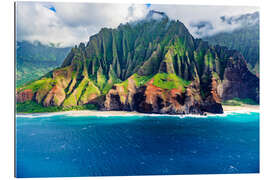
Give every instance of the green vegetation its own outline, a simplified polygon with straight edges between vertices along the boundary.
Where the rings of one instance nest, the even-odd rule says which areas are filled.
[[[38,91],[39,89],[43,89],[44,91],[44,89],[48,90],[52,88],[52,86],[56,83],[54,82],[56,81],[51,78],[43,78],[41,79],[28,84],[25,86],[21,88],[17,88],[18,91],[22,91],[26,89],[30,89],[34,92]]]
[[[132,77],[134,81],[136,86],[139,87],[143,86],[144,85],[151,79],[152,75],[146,76],[141,76],[136,73],[132,76]],[[122,86],[123,86],[125,94],[126,93],[128,92],[128,79],[120,83],[115,84],[115,85]]]
[[[51,106],[45,107],[40,104],[37,103],[33,101],[28,101],[21,103],[17,103],[16,105],[16,109],[17,113],[34,113],[51,112],[69,111],[76,110],[97,110],[97,108],[96,106],[92,104],[88,104],[79,106],[66,107],[56,106]]]
[[[77,101],[78,101],[82,93],[82,92],[88,83],[90,81],[87,79],[83,79],[79,85],[76,89],[75,91],[73,91]],[[74,92],[76,91],[76,93]]]
[[[204,66],[210,67],[208,68],[212,70],[213,68],[213,63],[214,59],[213,55],[210,50],[208,50],[204,58],[205,60],[204,64],[206,65]]]
[[[79,84],[77,88],[72,92],[68,98],[66,98],[63,104],[64,107],[69,107],[76,106],[79,99],[82,93],[82,92],[88,83],[89,81],[89,79],[84,78]]]
[[[134,80],[137,87],[140,87],[146,84],[152,77],[152,75],[146,76],[141,76],[136,73],[133,75],[133,80]]]
[[[23,42],[16,42],[16,87],[18,87],[22,85],[31,81],[39,79],[39,78],[55,68],[61,65],[61,64],[70,50],[70,48],[60,48],[59,45],[44,45],[39,42],[36,42],[32,43],[25,41],[21,41]]]
[[[163,89],[167,89],[170,90],[172,89],[181,87],[184,93],[185,89],[185,87],[190,84],[190,81],[187,81],[179,77],[175,74],[158,73],[153,77],[154,79],[153,85],[154,85]]]
[[[109,79],[107,82],[105,78],[103,81],[104,81],[104,87],[101,91],[102,94],[107,94],[114,84],[121,83],[122,81],[118,78],[113,69],[111,65],[110,67],[109,74]]]
[[[259,23],[257,23],[251,26],[247,27],[245,27],[245,26],[241,28],[231,32],[222,32],[209,37],[205,37],[204,40],[208,41],[210,44],[215,45],[219,45],[228,47],[230,49],[234,49],[239,51],[242,53],[246,60],[249,65],[250,69],[251,70],[255,73],[259,73],[259,66],[256,64],[259,64]]]
[[[175,54],[179,55],[180,57],[185,55],[186,49],[187,47],[185,41],[184,42],[183,38],[177,38],[175,41],[173,46]]]
[[[212,72],[212,76],[220,83],[221,83],[220,77],[219,76],[216,72]]]
[[[234,99],[223,101],[225,102],[222,102],[223,105],[236,106],[241,106],[245,104],[252,105],[257,105],[259,104],[254,101],[254,100],[247,98],[243,99],[237,98],[232,98]]]
[[[106,83],[106,78],[104,74],[103,73],[103,72],[101,65],[97,73],[97,84],[100,89],[103,89]]]
[[[114,85],[111,83],[107,83],[103,89],[101,93],[103,94],[107,94],[112,87]]]
[[[204,64],[204,60],[203,53],[200,49],[197,53],[197,51],[194,51],[194,58],[196,61],[198,65],[198,68],[199,74],[202,74]]]
[[[70,96],[64,100],[63,105],[64,107],[68,107],[75,106],[77,105],[77,101],[75,96],[72,92],[72,94],[70,94]]]
[[[100,95],[100,93],[99,89],[95,86],[93,82],[89,81],[87,86],[84,90],[81,96],[79,101],[83,103],[87,103],[88,99],[88,97],[89,97],[93,94],[98,95],[96,96]]]
[[[51,106],[45,107],[40,104],[37,103],[33,101],[26,101],[22,103],[17,103],[16,106],[16,110],[17,112],[30,113],[47,112],[54,112],[61,111],[62,108],[60,107],[55,106]]]
[[[117,87],[114,93],[119,95],[124,108],[129,108],[127,102],[130,102],[130,108],[133,108],[133,101],[132,96],[127,96],[129,83],[133,83],[137,88],[147,84],[150,80],[154,86],[161,88],[164,96],[167,95],[168,90],[177,89],[184,93],[188,85],[193,81],[195,85],[190,88],[195,100],[202,102],[199,100],[208,101],[211,92],[212,78],[216,78],[218,82],[228,77],[224,75],[224,69],[232,63],[237,63],[242,69],[245,65],[241,58],[229,58],[235,55],[240,56],[237,52],[231,51],[226,48],[218,46],[210,46],[205,42],[200,39],[194,39],[185,27],[181,22],[172,20],[168,24],[168,19],[164,18],[159,21],[153,20],[139,22],[134,25],[126,24],[114,29],[103,28],[100,32],[93,36],[91,36],[89,41],[86,45],[82,43],[71,50],[65,59],[63,63],[56,68],[52,66],[54,70],[49,72],[44,76],[35,81],[29,82],[17,88],[17,92],[27,89],[31,89],[34,94],[33,98],[38,104],[32,102],[18,103],[18,110],[22,112],[48,112],[83,109],[87,107],[81,105],[93,100],[99,105],[105,101],[110,103],[105,103],[107,110],[107,106],[116,106],[119,100],[110,95],[106,96],[113,86]],[[248,99],[235,99],[224,102],[226,104],[231,104],[240,105],[246,103],[252,104],[253,102]],[[255,83],[248,85],[250,92],[247,97],[251,98],[257,101],[256,96],[259,90],[253,93],[257,85]],[[25,92],[18,95],[20,101],[33,99],[31,92]],[[231,79],[237,79],[237,72]],[[43,107],[42,104],[50,105],[50,107]],[[17,68],[22,64],[18,61]],[[141,88],[139,93],[135,94],[141,96]],[[56,84],[58,86],[50,91]],[[256,67],[260,66],[257,62]],[[54,49],[57,46],[52,45]]]
[[[123,86],[125,94],[126,93],[128,93],[128,79],[120,83],[114,85]]]

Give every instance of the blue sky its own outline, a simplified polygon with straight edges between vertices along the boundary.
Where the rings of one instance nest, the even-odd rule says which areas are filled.
[[[54,6],[52,6],[48,8],[50,10],[56,13],[56,8],[55,10]]]
[[[86,3],[61,3],[29,2],[17,2],[16,7],[16,14],[17,40],[40,41],[45,44],[51,43],[61,43],[62,46],[72,46],[81,42],[87,42],[90,36],[98,32],[103,27],[116,28],[121,23],[139,20],[145,17],[149,10],[153,9],[164,12],[172,19],[177,19],[183,22],[194,36],[199,36],[194,31],[192,24],[202,21],[208,21],[212,24],[213,28],[208,32],[213,34],[218,32],[231,30],[239,25],[235,24],[234,26],[229,26],[220,23],[220,16],[235,16],[247,13],[252,13],[259,10],[255,7],[225,6],[199,6],[177,5],[136,4],[108,4]]]

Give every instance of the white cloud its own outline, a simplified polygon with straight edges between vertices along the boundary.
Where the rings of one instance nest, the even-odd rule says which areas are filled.
[[[252,13],[259,10],[258,7],[244,6],[200,6],[180,5],[152,5],[151,8],[157,10],[161,11],[166,12],[168,16],[172,19],[177,19],[184,23],[189,30],[192,35],[196,37],[201,37],[195,33],[196,29],[193,28],[192,25],[193,24],[203,21],[212,23],[213,29],[208,31],[209,32],[202,34],[205,35],[210,35],[223,31],[230,31],[240,26],[238,25],[240,24],[234,24],[230,25],[222,23],[220,19],[221,16],[236,16],[248,13]]]
[[[132,4],[132,5],[128,7],[128,14],[125,19],[126,22],[132,21],[136,21],[141,19],[145,17],[146,16],[148,12],[148,8],[144,5]]]
[[[17,40],[40,41],[45,44],[50,42],[57,43],[61,43],[62,46],[68,46],[77,44],[80,42],[87,42],[90,36],[98,32],[103,27],[107,27],[116,28],[121,23],[125,23],[129,21],[135,21],[145,17],[149,9],[152,9],[165,12],[171,19],[178,19],[186,25],[192,34],[196,36],[191,24],[201,21],[209,21],[213,24],[214,32],[223,31],[233,27],[226,27],[220,24],[220,16],[230,16],[253,12],[259,10],[254,7],[205,6],[194,6],[172,5],[151,5],[150,8],[143,4],[108,4],[86,3],[66,3],[22,2],[17,2],[16,8],[17,14],[16,22],[17,28]]]
[[[38,40],[44,43],[52,42],[57,43],[59,42],[65,44],[63,45],[68,45],[73,43],[73,41],[84,40],[80,38],[79,32],[83,33],[87,33],[83,27],[69,27],[65,25],[63,21],[57,16],[57,14],[45,7],[43,3],[17,3],[17,40],[24,40],[33,41]]]
[[[80,42],[87,42],[90,36],[98,32],[103,27],[116,28],[120,23],[124,23],[130,21],[134,21],[144,17],[147,12],[145,5],[117,4],[105,4],[83,3],[49,3],[18,2],[16,7],[17,15],[17,40],[24,40],[33,41],[37,40],[47,44],[50,42],[57,43],[61,43],[62,46],[68,46],[76,44]],[[55,7],[56,12],[52,11],[47,7]]]

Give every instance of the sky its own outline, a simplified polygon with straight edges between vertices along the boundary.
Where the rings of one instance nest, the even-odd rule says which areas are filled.
[[[229,17],[232,16],[237,16],[248,13],[253,13],[259,10],[258,7],[228,6],[198,6],[176,5],[139,4],[123,4],[73,3],[64,3],[28,2],[16,2],[16,39],[19,41],[26,40],[31,42],[38,41],[44,44],[54,43],[64,47],[69,46],[73,46],[82,42],[87,42],[90,36],[96,34],[103,27],[115,28],[121,23],[125,23],[139,20],[144,18],[150,10],[156,10],[164,12],[168,15],[170,19],[179,20],[185,24],[193,36],[197,38],[212,35],[219,32],[230,31],[242,25],[238,23],[228,25],[228,24],[221,21],[221,16]],[[201,24],[205,27],[198,29],[198,24]]]

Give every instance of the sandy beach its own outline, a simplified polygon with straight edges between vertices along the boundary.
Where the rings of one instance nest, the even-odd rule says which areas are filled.
[[[141,113],[133,111],[132,112],[128,111],[98,111],[84,110],[82,111],[76,111],[62,112],[65,114],[72,116],[124,116],[145,115],[158,116],[162,115],[165,116],[169,114],[157,114],[145,113]],[[244,105],[242,106],[223,106],[224,114],[233,113],[233,112],[240,113],[255,112],[259,112],[259,105]],[[209,115],[214,115],[216,114],[208,113],[206,114]],[[192,115],[182,115],[185,116],[195,116],[191,114]],[[202,116],[200,115],[194,115],[197,116]],[[169,115],[172,116],[174,115]],[[178,116],[177,114],[176,116]]]
[[[234,106],[228,106],[224,105],[222,106],[223,108],[224,113],[229,112],[259,112],[259,105],[250,105]]]
[[[76,116],[101,116],[105,117],[112,116],[126,116],[143,115],[151,115],[149,114],[145,114],[133,111],[106,111],[88,110],[80,110],[76,111],[71,111],[55,112],[37,113],[17,113],[16,116],[26,117],[30,117],[43,116],[43,117],[50,116],[59,115]],[[154,113],[153,115],[155,115]]]
[[[80,111],[69,111],[65,113],[65,112],[62,113],[73,116],[128,116],[141,115],[145,115],[145,114],[133,111],[104,111],[88,110],[84,110]]]
[[[19,116],[24,117],[22,116],[29,117],[44,116],[42,117],[58,115],[77,116],[100,116],[104,117],[113,116],[133,116],[137,115],[144,116],[144,115],[151,116],[159,116],[161,115],[166,116],[169,114],[146,114],[133,111],[105,111],[87,110],[81,110],[77,111],[68,111],[60,112],[40,113],[34,113],[30,114],[26,113],[18,113],[15,115]],[[222,115],[226,115],[226,114],[235,112],[238,113],[258,112],[259,112],[259,105],[253,105],[233,106],[224,106],[226,105],[223,106],[224,114]],[[208,116],[212,116],[217,114],[207,113]],[[202,116],[200,115],[182,115],[185,116]],[[174,116],[174,115],[170,115],[170,116]],[[180,116],[178,115],[176,115],[176,116]]]

